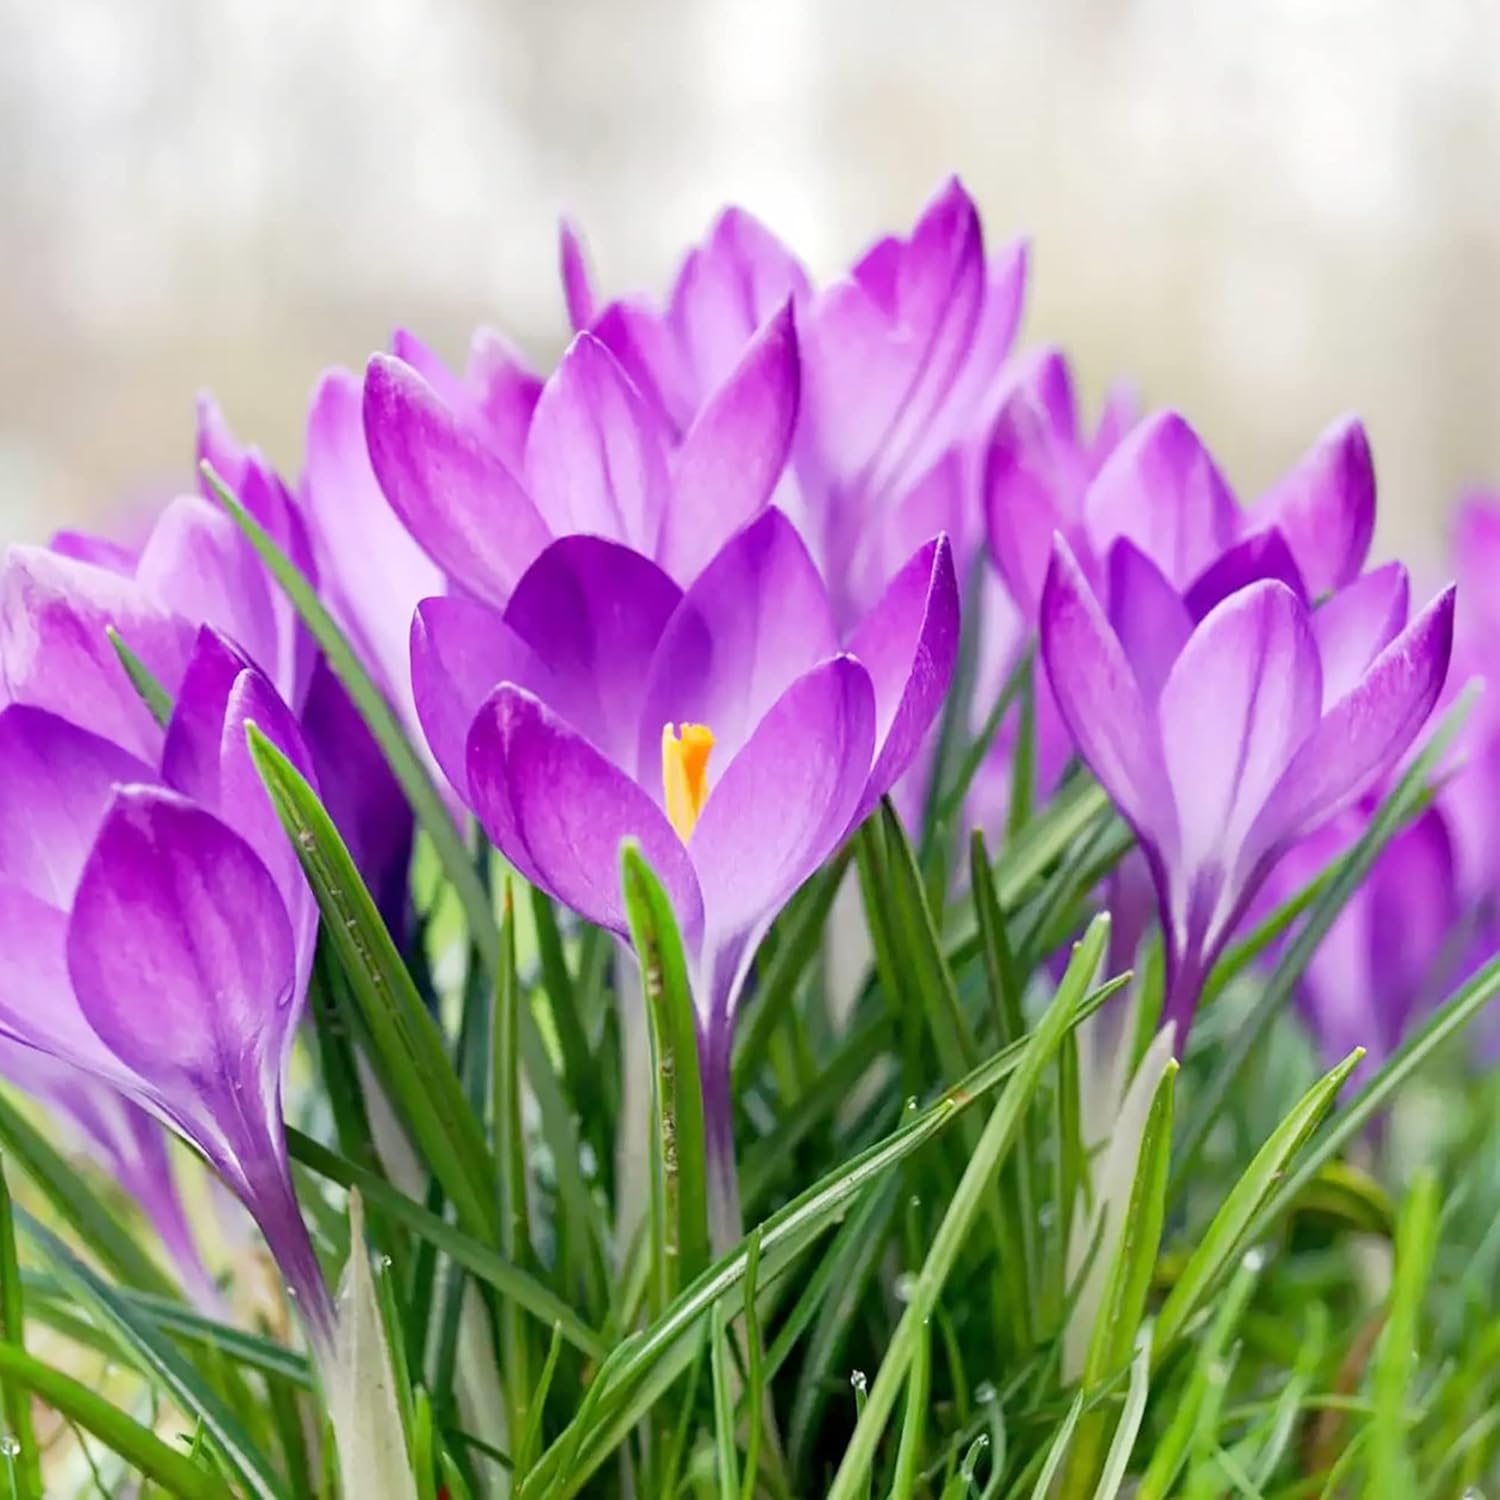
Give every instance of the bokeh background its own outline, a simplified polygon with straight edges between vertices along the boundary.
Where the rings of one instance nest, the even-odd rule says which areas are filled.
[[[236,429],[296,470],[307,391],[327,363],[358,364],[404,323],[456,358],[476,321],[494,322],[544,362],[565,336],[553,247],[558,212],[576,214],[607,286],[662,286],[680,249],[725,198],[749,205],[828,274],[883,228],[907,225],[942,175],[957,169],[980,201],[991,236],[1030,235],[1035,257],[1025,336],[1068,345],[1092,393],[1120,374],[1191,416],[1246,496],[1271,480],[1334,415],[1353,408],[1370,423],[1381,483],[1381,549],[1437,569],[1446,512],[1464,486],[1500,478],[1500,6],[1487,0],[1274,0],[1234,5],[1165,0],[889,3],[885,0],[399,0],[0,0],[0,536],[38,538],[190,477],[193,394],[212,388]]]

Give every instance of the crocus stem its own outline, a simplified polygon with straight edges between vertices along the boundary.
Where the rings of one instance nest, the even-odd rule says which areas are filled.
[[[263,1171],[256,1172],[254,1180],[240,1184],[242,1199],[257,1223],[295,1303],[317,1360],[324,1366],[332,1354],[336,1319],[333,1301],[309,1237],[292,1187],[288,1165],[284,1158],[278,1163],[267,1162]]]
[[[1184,1051],[1186,1038],[1201,995],[1204,980],[1212,961],[1209,957],[1190,951],[1170,965],[1166,981],[1166,990],[1161,1019],[1162,1029],[1169,1025],[1175,1028],[1173,1046],[1174,1054],[1180,1057]]]
[[[736,1247],[743,1236],[734,1145],[731,1081],[731,1038],[729,1025],[711,1025],[703,1042],[701,1063],[710,1244],[716,1258]]]

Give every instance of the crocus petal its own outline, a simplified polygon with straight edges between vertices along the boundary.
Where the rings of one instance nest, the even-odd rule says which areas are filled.
[[[411,625],[412,678],[416,710],[426,741],[441,768],[459,794],[467,796],[466,748],[469,730],[484,701],[501,681],[510,681],[543,693],[550,677],[529,647],[511,630],[500,613],[476,601],[455,597],[427,599],[419,605]]]
[[[575,333],[586,329],[594,322],[596,302],[586,258],[580,236],[570,220],[563,218],[559,224],[559,265],[569,323]]]
[[[1330,708],[1284,773],[1247,842],[1247,852],[1257,857],[1299,838],[1349,804],[1406,751],[1426,721],[1443,687],[1452,648],[1454,590],[1451,586],[1440,594],[1376,659],[1353,689]]]
[[[295,673],[290,639],[283,645],[267,574],[249,541],[226,512],[198,496],[182,496],[172,502],[160,516],[142,552],[136,574],[137,582],[156,600],[187,620],[212,623],[236,641],[251,659],[291,692]]]
[[[882,506],[877,515],[865,518],[866,523],[847,566],[840,597],[856,618],[864,615],[879,601],[891,579],[922,546],[942,533],[949,537],[957,560],[973,554],[965,545],[972,488],[966,454],[952,448],[896,502]]]
[[[295,1024],[302,997],[295,992],[292,934],[274,881],[247,843],[212,815],[166,790],[127,787],[118,792],[81,878],[68,933],[68,967],[81,1009],[105,1046],[140,1078],[157,1102],[217,1160],[216,1145],[239,1154],[240,1110],[263,1125],[271,1110],[284,1040]]]
[[[1060,356],[1051,355],[1038,366],[1036,379],[1023,381],[1002,405],[994,426],[986,456],[984,488],[988,545],[992,556],[1016,604],[1028,619],[1035,620],[1051,555],[1053,534],[1073,528],[1086,474],[1072,435],[1073,409],[1067,370]]]
[[[1279,531],[1273,529],[1254,533],[1228,548],[1191,583],[1183,597],[1192,618],[1200,621],[1219,603],[1231,594],[1259,580],[1274,579],[1283,583],[1300,599],[1306,602],[1307,594],[1299,568],[1287,543]]]
[[[1121,536],[1111,549],[1109,560],[1109,619],[1148,703],[1155,705],[1172,667],[1192,634],[1193,620],[1185,603],[1154,563],[1128,539]]]
[[[1025,240],[1017,240],[990,258],[981,312],[973,332],[970,353],[950,399],[962,414],[974,413],[982,419],[986,397],[991,404],[1004,394],[1006,361],[1018,331],[1028,274],[1029,248]]]
[[[1103,554],[1117,536],[1126,535],[1147,554],[1175,586],[1184,587],[1235,540],[1241,517],[1233,495],[1198,436],[1179,415],[1167,411],[1138,426],[1121,443],[1090,486],[1085,502],[1085,517],[1093,543]]]
[[[1134,386],[1127,382],[1118,382],[1107,392],[1089,453],[1089,468],[1091,475],[1096,475],[1110,456],[1140,419],[1140,398]]]
[[[100,1039],[77,1004],[67,967],[68,914],[0,877],[0,1030],[22,1043],[118,1083],[131,1084],[133,1076]]]
[[[472,336],[463,380],[476,415],[497,455],[512,473],[522,473],[528,433],[544,382],[531,370],[509,340],[492,328],[480,327]]]
[[[0,712],[0,870],[7,879],[60,909],[68,906],[102,816],[117,783],[153,779],[151,768],[122,748],[51,713],[22,705],[13,705]]]
[[[1182,838],[1175,859],[1166,862],[1177,871],[1188,910],[1175,914],[1211,934],[1226,915],[1217,905],[1242,843],[1281,775],[1318,723],[1323,691],[1317,649],[1305,605],[1284,585],[1274,580],[1255,583],[1224,601],[1203,620],[1184,648],[1162,689],[1159,712],[1161,736]]]
[[[754,338],[725,382],[712,394],[684,439],[673,464],[672,502],[665,515],[661,551],[662,565],[676,578],[688,583],[727,539],[767,504],[784,468],[796,422],[800,389],[800,362],[790,302]]]
[[[11,546],[0,584],[0,661],[8,697],[77,720],[150,762],[156,760],[162,733],[126,674],[106,633],[111,624],[170,694],[180,682],[192,648],[193,628],[188,622],[151,602],[134,580],[33,547]]]
[[[504,614],[508,626],[546,665],[548,676],[543,695],[549,706],[598,749],[628,771],[634,768],[640,721],[641,692],[664,630],[682,596],[676,584],[653,562],[629,548],[594,536],[572,535],[553,542],[521,579]]]
[[[1313,617],[1313,626],[1318,642],[1323,669],[1325,710],[1350,693],[1373,661],[1406,624],[1409,605],[1409,584],[1406,570],[1398,563],[1389,563],[1337,591],[1320,606]]]
[[[852,634],[848,647],[868,671],[876,706],[874,761],[861,802],[860,817],[870,810],[908,767],[932,725],[950,685],[957,655],[959,631],[959,598],[952,548],[946,537],[939,537],[923,546],[892,579],[882,599]]]
[[[643,398],[617,359],[599,339],[586,332],[576,336],[541,394],[531,425],[526,452],[527,484],[538,511],[554,535],[588,533],[625,543],[648,555],[655,554],[669,487],[665,453],[667,435],[653,405]]]
[[[637,696],[638,774],[648,789],[659,787],[661,730],[668,723],[694,722],[708,726],[714,734],[716,765],[731,760],[760,718],[793,680],[836,650],[837,640],[824,585],[801,537],[783,515],[773,507],[730,539],[694,582],[662,632],[641,697]]]
[[[488,602],[501,604],[527,565],[546,544],[549,534],[534,504],[513,476],[478,437],[465,428],[424,379],[400,360],[377,354],[367,367],[362,411],[371,464],[389,503],[429,556],[461,585]]]
[[[1500,496],[1475,492],[1466,496],[1456,509],[1449,552],[1455,568],[1458,586],[1460,636],[1493,637],[1500,635],[1500,592],[1492,586],[1500,573]]]
[[[1041,654],[1060,714],[1081,754],[1135,830],[1158,847],[1171,848],[1176,844],[1175,812],[1164,769],[1163,751],[1158,727],[1122,649],[1072,553],[1058,537],[1040,605]]]
[[[862,796],[876,726],[874,695],[866,669],[850,656],[837,656],[796,680],[771,708],[711,789],[689,846],[701,886],[710,943],[753,926],[772,915],[845,836]]]
[[[1274,526],[1285,536],[1311,593],[1316,596],[1350,583],[1360,575],[1373,535],[1375,516],[1375,480],[1370,446],[1361,422],[1344,417],[1323,433],[1308,454],[1256,504],[1253,511],[1258,526]]]
[[[138,549],[109,538],[68,529],[55,532],[48,543],[48,549],[62,556],[97,566],[127,577],[134,576],[138,555]]]
[[[631,301],[616,301],[603,308],[589,331],[614,354],[640,393],[654,406],[672,434],[680,434],[691,422],[699,406],[694,378],[686,367],[670,328],[652,309]]]
[[[399,710],[410,706],[409,630],[411,613],[421,599],[444,592],[444,575],[413,538],[387,500],[372,469],[366,444],[360,380],[347,371],[334,369],[323,375],[309,411],[303,495],[317,544],[321,576],[341,624],[354,633],[366,659]]]
[[[702,903],[689,854],[663,813],[639,786],[531,694],[509,684],[501,686],[479,711],[468,741],[468,781],[473,808],[496,846],[526,878],[593,923],[623,935],[628,931],[619,878],[619,848],[625,838],[638,839],[644,858],[664,883],[690,947],[701,934]]]

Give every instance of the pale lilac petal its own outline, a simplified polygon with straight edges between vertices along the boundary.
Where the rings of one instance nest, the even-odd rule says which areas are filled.
[[[1147,704],[1155,705],[1172,668],[1192,633],[1193,618],[1182,598],[1161,573],[1154,562],[1124,536],[1111,549],[1108,567],[1109,620],[1133,669]]]
[[[1166,861],[1186,907],[1174,915],[1213,936],[1228,913],[1218,905],[1223,893],[1232,903],[1241,893],[1225,887],[1242,845],[1283,773],[1317,726],[1322,700],[1321,670],[1307,609],[1286,586],[1274,580],[1256,583],[1226,599],[1202,621],[1184,648],[1162,689],[1159,711],[1161,737],[1182,836],[1175,858]]]
[[[419,605],[411,625],[412,677],[416,710],[425,737],[439,766],[461,796],[467,796],[466,747],[470,728],[484,701],[503,680],[543,693],[551,679],[528,645],[515,634],[500,613],[474,600],[454,597],[427,599]]]
[[[581,238],[572,222],[564,217],[559,224],[559,265],[569,323],[574,332],[584,331],[593,323],[596,311],[596,299]]]
[[[990,257],[981,312],[973,332],[970,352],[951,398],[958,413],[976,413],[981,419],[1005,388],[1008,357],[1020,324],[1024,294],[1028,276],[1029,246],[1025,240],[1017,240]]]
[[[972,538],[968,536],[973,485],[965,454],[951,449],[898,500],[882,506],[877,516],[869,517],[848,562],[841,601],[850,606],[856,619],[875,607],[892,579],[919,548],[942,533],[952,541],[957,570],[964,573],[963,558],[973,556]]]
[[[952,548],[945,536],[925,544],[893,578],[881,600],[849,638],[848,648],[868,672],[875,699],[874,758],[859,812],[868,812],[909,766],[936,719],[951,682],[957,655],[959,632],[959,595]]]
[[[463,381],[477,418],[497,455],[513,474],[523,471],[526,440],[543,387],[543,381],[531,370],[515,347],[498,331],[481,326],[472,336]]]
[[[1089,455],[1089,469],[1091,476],[1096,475],[1103,465],[1141,418],[1141,407],[1139,394],[1133,385],[1127,382],[1117,382],[1108,391],[1102,408]]]
[[[183,496],[169,504],[155,525],[140,557],[135,579],[150,597],[189,621],[210,623],[225,632],[258,664],[288,691],[294,690],[295,668],[290,637],[283,643],[270,580],[252,546],[228,513],[198,496]]]
[[[604,754],[628,771],[634,769],[640,729],[642,692],[664,631],[683,595],[675,583],[648,558],[617,543],[592,536],[566,536],[550,545],[521,579],[505,612],[505,622],[547,668],[545,684],[522,683],[543,695],[549,707]],[[745,598],[736,598],[735,607],[745,611]]]
[[[1285,537],[1314,598],[1349,583],[1359,576],[1369,550],[1375,523],[1375,480],[1370,446],[1361,422],[1345,417],[1325,431],[1308,454],[1255,505],[1254,514],[1257,526],[1275,526]]]
[[[168,791],[129,787],[118,792],[81,879],[68,932],[68,967],[81,1009],[105,1046],[141,1079],[156,1101],[213,1154],[216,1144],[237,1155],[242,1143],[233,1139],[240,1110],[262,1125],[271,1113],[285,1040],[296,1022],[302,998],[296,991],[292,935],[273,879],[248,845],[217,818]]]
[[[1461,638],[1479,638],[1488,642],[1500,636],[1500,590],[1493,585],[1500,576],[1500,494],[1479,493],[1467,495],[1455,512],[1449,552],[1456,572],[1458,591],[1458,624]]]
[[[501,604],[527,565],[545,547],[550,535],[530,498],[509,471],[474,433],[465,428],[424,379],[401,361],[377,354],[369,364],[364,387],[363,416],[371,464],[389,503],[430,557],[462,586],[489,602]]]
[[[322,377],[309,411],[303,493],[318,552],[321,577],[335,613],[362,648],[362,655],[399,710],[410,708],[409,632],[411,615],[420,599],[444,592],[444,574],[418,544],[388,502],[372,469],[366,444],[360,381],[348,371],[331,370]]]
[[[54,533],[48,543],[48,549],[62,556],[94,565],[127,577],[133,577],[140,549],[109,538],[64,528]]]
[[[1119,445],[1091,485],[1085,500],[1085,516],[1092,542],[1103,555],[1117,536],[1127,536],[1152,559],[1175,587],[1184,588],[1236,539],[1241,517],[1234,497],[1196,433],[1179,415],[1168,411],[1140,424]]]
[[[81,871],[116,784],[154,779],[152,769],[122,748],[47,711],[14,704],[0,713],[0,869],[4,878],[57,907],[65,908],[71,901]]]
[[[616,301],[603,308],[589,332],[612,352],[643,397],[650,402],[674,437],[685,431],[698,411],[696,383],[667,324],[652,308],[633,301]]]
[[[716,737],[715,754],[721,764],[731,760],[761,717],[792,681],[838,648],[825,587],[801,537],[779,511],[770,508],[728,542],[693,583],[663,631],[638,703],[636,764],[642,784],[660,797],[660,741],[664,724],[690,722],[706,725]]]
[[[784,468],[796,423],[800,390],[800,361],[790,302],[751,341],[725,382],[712,393],[674,456],[671,503],[665,514],[660,554],[664,568],[677,579],[689,583],[729,536],[750,520],[768,503]]]
[[[1406,569],[1393,562],[1362,577],[1331,595],[1317,610],[1312,618],[1323,667],[1324,709],[1330,708],[1351,691],[1376,657],[1406,625],[1409,606],[1409,584]]]
[[[624,838],[637,839],[647,863],[663,881],[690,947],[695,946],[701,933],[702,908],[698,882],[686,849],[660,809],[631,778],[605,758],[538,699],[521,689],[507,684],[498,689],[477,716],[468,742],[468,781],[474,809],[497,848],[532,882],[590,921],[624,936],[628,927],[620,888],[619,849]]]
[[[22,1043],[117,1082],[130,1083],[131,1072],[117,1060],[95,1032],[76,1001],[67,963],[67,913],[0,877],[0,1031]]]
[[[11,546],[0,582],[0,660],[7,698],[50,710],[88,727],[152,763],[160,752],[161,732],[123,668],[106,632],[111,624],[169,693],[176,692],[192,649],[193,626],[148,599],[134,580],[33,547]]]
[[[1184,601],[1193,619],[1201,620],[1218,604],[1231,595],[1257,581],[1273,579],[1283,582],[1302,602],[1308,599],[1302,576],[1291,550],[1279,531],[1273,529],[1254,533],[1231,546],[1197,576],[1184,593]]]
[[[843,839],[860,804],[874,740],[875,698],[865,669],[850,657],[840,656],[823,663],[793,683],[773,705],[716,781],[710,769],[710,792],[688,846],[702,887],[708,941],[714,944],[770,918]]]
[[[1354,688],[1330,708],[1282,777],[1246,845],[1256,855],[1276,849],[1305,834],[1347,805],[1396,762],[1422,729],[1442,689],[1452,648],[1454,591],[1451,586],[1438,596],[1376,659]]]
[[[1041,656],[1059,711],[1081,755],[1142,838],[1161,848],[1172,849],[1177,836],[1174,806],[1166,778],[1161,737],[1128,660],[1074,557],[1059,537],[1056,544],[1040,607]]]
[[[435,351],[414,333],[403,327],[393,331],[390,353],[395,359],[417,373],[432,389],[441,403],[463,422],[471,421],[474,416],[470,393],[463,381]]]
[[[526,449],[527,485],[538,511],[554,535],[590,534],[622,542],[649,556],[656,553],[669,487],[665,450],[668,435],[652,403],[643,398],[610,350],[589,333],[578,334],[544,388],[533,417]]]

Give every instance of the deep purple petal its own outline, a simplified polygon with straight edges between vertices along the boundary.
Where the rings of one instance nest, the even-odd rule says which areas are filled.
[[[583,533],[620,541],[647,555],[656,555],[669,488],[665,449],[668,435],[653,403],[643,398],[617,359],[601,341],[586,332],[577,335],[541,393],[530,428],[525,463],[528,489],[544,522],[555,536]]]
[[[664,630],[683,596],[675,583],[654,562],[625,546],[593,536],[572,535],[553,542],[521,579],[505,612],[506,623],[546,667],[546,684],[521,683],[542,695],[550,707],[599,750],[627,771],[635,770],[643,688]]]
[[[622,935],[628,932],[619,879],[619,849],[624,838],[638,839],[643,856],[665,885],[690,948],[701,936],[702,901],[688,852],[660,809],[627,774],[611,763],[532,694],[505,684],[488,700],[475,720],[468,742],[468,778],[473,807],[495,845],[526,878],[590,921]]]
[[[792,893],[827,858],[847,832],[861,800],[874,741],[875,701],[865,667],[846,655],[822,663],[792,684],[770,709],[716,781],[710,769],[710,792],[688,846],[703,894],[707,938],[711,945],[769,920]]]
[[[118,743],[149,762],[156,761],[162,734],[125,672],[106,633],[111,624],[170,694],[178,688],[192,648],[193,626],[149,600],[137,584],[114,573],[33,547],[11,546],[0,582],[0,662],[8,699],[51,710]]]
[[[1151,560],[1127,538],[1120,537],[1111,549],[1108,567],[1109,619],[1148,704],[1155,706],[1172,667],[1192,634],[1193,620],[1184,601]]]
[[[677,579],[689,583],[729,536],[750,520],[767,504],[785,466],[797,418],[800,390],[800,361],[790,302],[753,339],[724,383],[711,395],[681,444],[673,463],[672,500],[665,517],[661,549],[662,566]]]
[[[1318,608],[1312,619],[1323,667],[1324,705],[1328,709],[1350,692],[1378,655],[1406,625],[1409,605],[1409,584],[1406,570],[1398,563],[1390,563],[1339,589]]]
[[[373,470],[366,445],[360,380],[345,370],[329,370],[321,380],[309,411],[303,491],[327,596],[342,625],[354,635],[364,657],[398,710],[411,717],[409,646],[410,616],[421,599],[444,592],[443,572],[420,547],[386,499]]]
[[[1300,600],[1306,603],[1308,596],[1300,571],[1289,547],[1279,531],[1273,529],[1254,533],[1228,548],[1191,583],[1183,597],[1193,620],[1200,621],[1217,605],[1232,594],[1258,581],[1273,579],[1282,583]]]
[[[1178,415],[1168,411],[1146,421],[1129,433],[1100,471],[1085,499],[1085,516],[1092,543],[1103,555],[1117,536],[1127,536],[1152,559],[1175,587],[1186,587],[1235,540],[1241,520],[1237,502],[1193,429]]]
[[[1306,606],[1279,581],[1253,583],[1216,607],[1193,632],[1162,689],[1159,710],[1161,736],[1181,834],[1177,852],[1165,861],[1179,898],[1192,906],[1173,913],[1211,943],[1227,918],[1242,892],[1232,889],[1230,879],[1246,837],[1288,765],[1317,726],[1322,702],[1321,668]]]
[[[1333,705],[1287,769],[1246,844],[1253,854],[1276,850],[1307,833],[1352,801],[1397,761],[1422,729],[1442,689],[1452,648],[1454,590],[1449,586],[1378,657],[1351,691]]]
[[[641,696],[636,698],[637,755],[628,765],[638,766],[641,783],[660,796],[659,746],[664,725],[688,722],[706,725],[716,737],[715,754],[721,764],[733,758],[759,719],[797,677],[838,648],[825,587],[801,537],[778,510],[770,509],[730,539],[691,586],[662,632]]]
[[[389,503],[430,557],[462,586],[489,602],[501,604],[527,565],[546,546],[548,531],[530,498],[510,472],[413,369],[395,358],[376,354],[368,368],[364,387],[363,416],[371,464]]]
[[[1334,422],[1299,463],[1254,505],[1257,526],[1274,526],[1285,536],[1310,591],[1315,597],[1350,583],[1359,576],[1369,550],[1375,523],[1375,479],[1369,443],[1361,422],[1351,417]]]
[[[500,682],[510,681],[544,695],[551,679],[528,646],[508,627],[502,614],[479,602],[458,597],[428,599],[419,605],[411,625],[412,674],[415,705],[425,738],[439,766],[461,796],[467,797],[466,750],[469,730],[482,704]]]
[[[875,698],[875,754],[859,812],[868,812],[909,766],[937,716],[952,679],[959,639],[959,597],[952,548],[945,536],[925,544],[893,578],[880,601],[849,638],[849,649],[868,672]]]
[[[240,1111],[265,1117],[275,1092],[286,1039],[295,1025],[303,996],[296,991],[292,935],[276,884],[248,844],[212,815],[168,791],[129,787],[118,792],[80,881],[68,934],[68,967],[82,1012],[109,1050],[139,1077],[163,1108],[194,1134],[215,1159],[216,1137],[235,1137]]]
[[[122,748],[48,712],[22,705],[11,705],[0,714],[0,875],[60,909],[68,906],[100,822],[117,783],[153,780],[153,769]]]
[[[1127,658],[1074,557],[1059,537],[1054,544],[1054,554],[1041,601],[1040,634],[1042,660],[1061,716],[1082,756],[1142,838],[1161,848],[1173,849],[1177,836],[1175,810],[1166,777],[1160,733]]]

